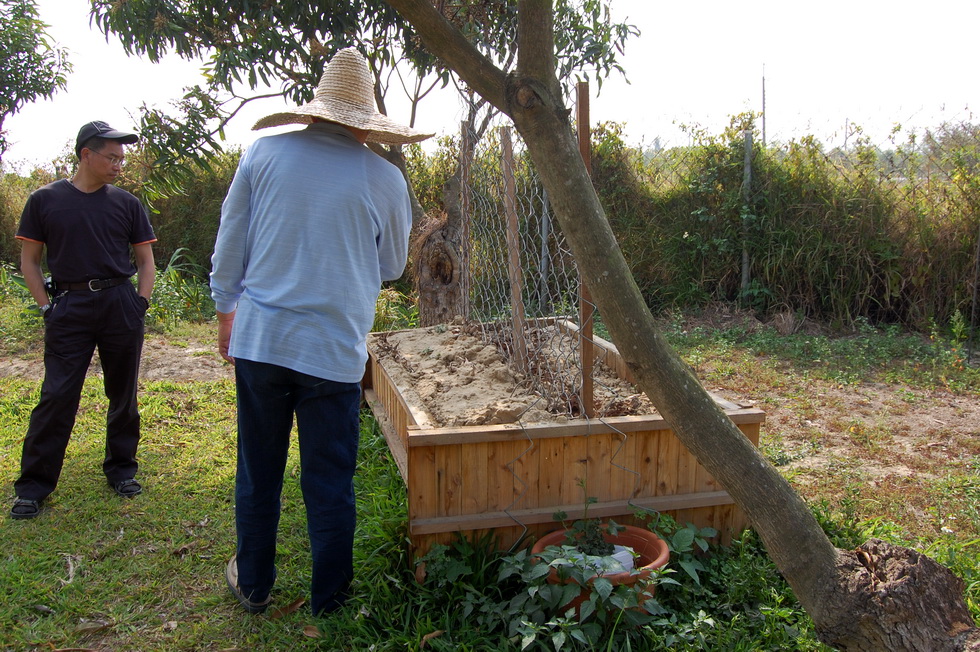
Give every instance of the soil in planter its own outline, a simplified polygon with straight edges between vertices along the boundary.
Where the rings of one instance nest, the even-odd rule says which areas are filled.
[[[424,410],[427,422],[418,424],[423,427],[450,427],[521,423],[555,423],[579,416],[577,402],[578,370],[570,361],[576,360],[577,338],[560,332],[556,326],[535,327],[530,333],[529,373],[522,373],[509,364],[502,351],[512,347],[506,336],[496,335],[493,343],[481,339],[479,325],[456,323],[420,329],[371,334],[369,346],[408,402]],[[596,414],[603,417],[656,414],[647,397],[602,365],[596,365],[594,374]]]

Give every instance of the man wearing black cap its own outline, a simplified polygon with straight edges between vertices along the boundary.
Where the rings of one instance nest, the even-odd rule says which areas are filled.
[[[80,161],[74,177],[54,182],[33,192],[26,203],[16,236],[22,243],[21,269],[28,288],[42,312],[45,326],[44,377],[40,399],[32,414],[23,446],[20,476],[14,486],[17,497],[11,509],[12,518],[29,519],[39,515],[42,501],[56,488],[79,403],[82,387],[94,350],[98,347],[108,401],[106,454],[102,469],[111,488],[120,496],[133,497],[143,490],[134,477],[137,471],[136,452],[141,429],[136,397],[138,372],[144,333],[144,319],[156,274],[151,244],[156,240],[145,209],[135,196],[112,185],[124,164],[123,145],[137,142],[137,134],[115,130],[103,121],[92,121],[80,127],[74,148]],[[51,288],[46,287],[42,266],[42,252],[47,247],[46,263],[52,278]],[[129,278],[138,274],[138,288]]]

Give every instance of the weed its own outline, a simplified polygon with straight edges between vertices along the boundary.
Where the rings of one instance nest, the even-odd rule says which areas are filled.
[[[204,279],[208,278],[206,270],[192,259],[186,247],[175,250],[164,269],[157,274],[151,305],[147,313],[148,326],[152,329],[168,330],[174,328],[181,322],[203,322],[212,319],[215,314],[214,302],[211,298],[209,286]]]

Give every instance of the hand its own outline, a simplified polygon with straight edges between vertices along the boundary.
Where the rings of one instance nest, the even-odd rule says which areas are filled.
[[[235,316],[235,312],[227,313],[217,312],[218,326],[218,351],[222,358],[234,366],[235,362],[233,357],[229,356],[229,345]]]

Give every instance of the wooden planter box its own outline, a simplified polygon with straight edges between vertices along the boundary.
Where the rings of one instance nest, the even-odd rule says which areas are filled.
[[[472,540],[492,531],[499,549],[509,549],[525,535],[537,537],[555,528],[553,514],[560,509],[571,519],[581,518],[586,497],[580,484],[587,479],[588,494],[599,501],[589,506],[589,516],[611,518],[623,524],[634,524],[634,508],[668,513],[679,522],[717,528],[724,544],[747,526],[745,517],[727,494],[678,440],[660,415],[617,417],[594,420],[574,419],[552,424],[472,426],[423,429],[422,407],[408,404],[371,349],[369,339],[369,361],[364,383],[366,400],[379,423],[407,489],[409,529],[414,555],[424,554],[434,543],[451,544],[460,532]],[[754,408],[743,408],[715,396],[719,405],[756,446],[765,412]],[[612,344],[596,337],[596,358],[626,378],[625,366]]]

